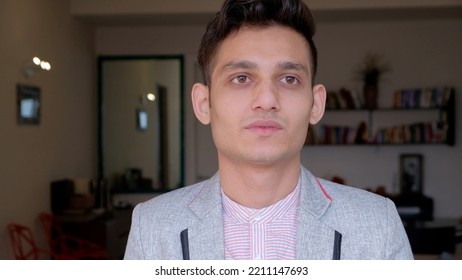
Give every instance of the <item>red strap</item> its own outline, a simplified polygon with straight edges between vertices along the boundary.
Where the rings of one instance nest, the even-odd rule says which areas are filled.
[[[326,197],[331,201],[332,201],[332,198],[330,196],[323,187],[321,183],[317,177],[316,179],[317,181],[319,186]]]

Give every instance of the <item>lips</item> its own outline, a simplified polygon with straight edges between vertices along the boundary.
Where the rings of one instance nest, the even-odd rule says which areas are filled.
[[[269,120],[263,119],[261,120],[252,121],[252,122],[245,126],[245,129],[264,136],[270,135],[279,131],[283,129],[283,126],[278,122],[273,120]]]

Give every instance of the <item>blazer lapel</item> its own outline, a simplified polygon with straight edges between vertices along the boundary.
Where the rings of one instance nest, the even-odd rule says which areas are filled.
[[[301,194],[298,220],[297,241],[297,259],[318,259],[329,260],[333,258],[334,253],[336,230],[323,222],[322,217],[330,205],[331,199],[314,176],[302,167],[301,176]]]
[[[317,259],[322,260],[332,260],[334,251],[335,230],[322,223],[321,221],[315,218],[310,214],[306,212],[299,212],[299,222],[297,236],[297,259],[301,260],[306,259],[313,260]]]
[[[222,207],[220,186],[218,174],[216,175],[206,182],[198,196],[189,204],[190,208],[196,215],[198,219],[188,227],[189,256],[193,260],[207,259],[216,260],[224,259],[224,238],[222,216]]]

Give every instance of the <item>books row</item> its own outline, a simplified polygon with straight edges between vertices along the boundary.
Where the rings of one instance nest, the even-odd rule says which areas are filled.
[[[435,87],[431,88],[402,89],[395,91],[393,108],[443,108],[447,106],[451,99],[452,95],[454,92],[454,88],[448,87]],[[364,108],[364,99],[361,93],[356,91],[352,91],[342,87],[339,91],[332,91],[328,92],[326,104],[326,109],[332,110],[351,109],[360,109]]]
[[[409,125],[405,125],[397,126],[389,128],[385,128],[378,131],[375,139],[377,144],[409,144],[428,143],[426,144],[445,143],[447,140],[447,131],[448,127],[446,123],[441,122],[437,121],[432,121],[434,122],[417,123]]]
[[[439,108],[447,106],[453,93],[454,89],[449,87],[437,87],[433,88],[428,88],[406,89],[396,90],[394,98],[394,108]]]
[[[406,125],[402,125],[386,128],[379,129],[375,135],[369,135],[369,131],[363,122],[357,127],[345,126],[323,125],[312,127],[310,133],[310,139],[307,144],[341,145],[364,144],[424,144],[430,144],[445,143],[447,140],[447,133],[448,127],[447,123],[436,121],[431,122],[417,123]]]
[[[362,144],[367,143],[368,139],[367,130],[365,123],[361,123],[361,124],[358,128],[349,126],[344,126],[322,125],[312,127],[312,132],[310,144],[326,144],[330,145],[349,144]]]

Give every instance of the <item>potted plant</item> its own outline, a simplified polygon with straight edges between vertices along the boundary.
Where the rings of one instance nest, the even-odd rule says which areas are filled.
[[[377,108],[378,90],[379,83],[380,79],[385,73],[390,71],[391,69],[389,65],[383,61],[383,57],[378,54],[374,53],[368,53],[365,58],[363,63],[358,71],[359,77],[363,83],[364,106],[369,109],[373,109]]]

